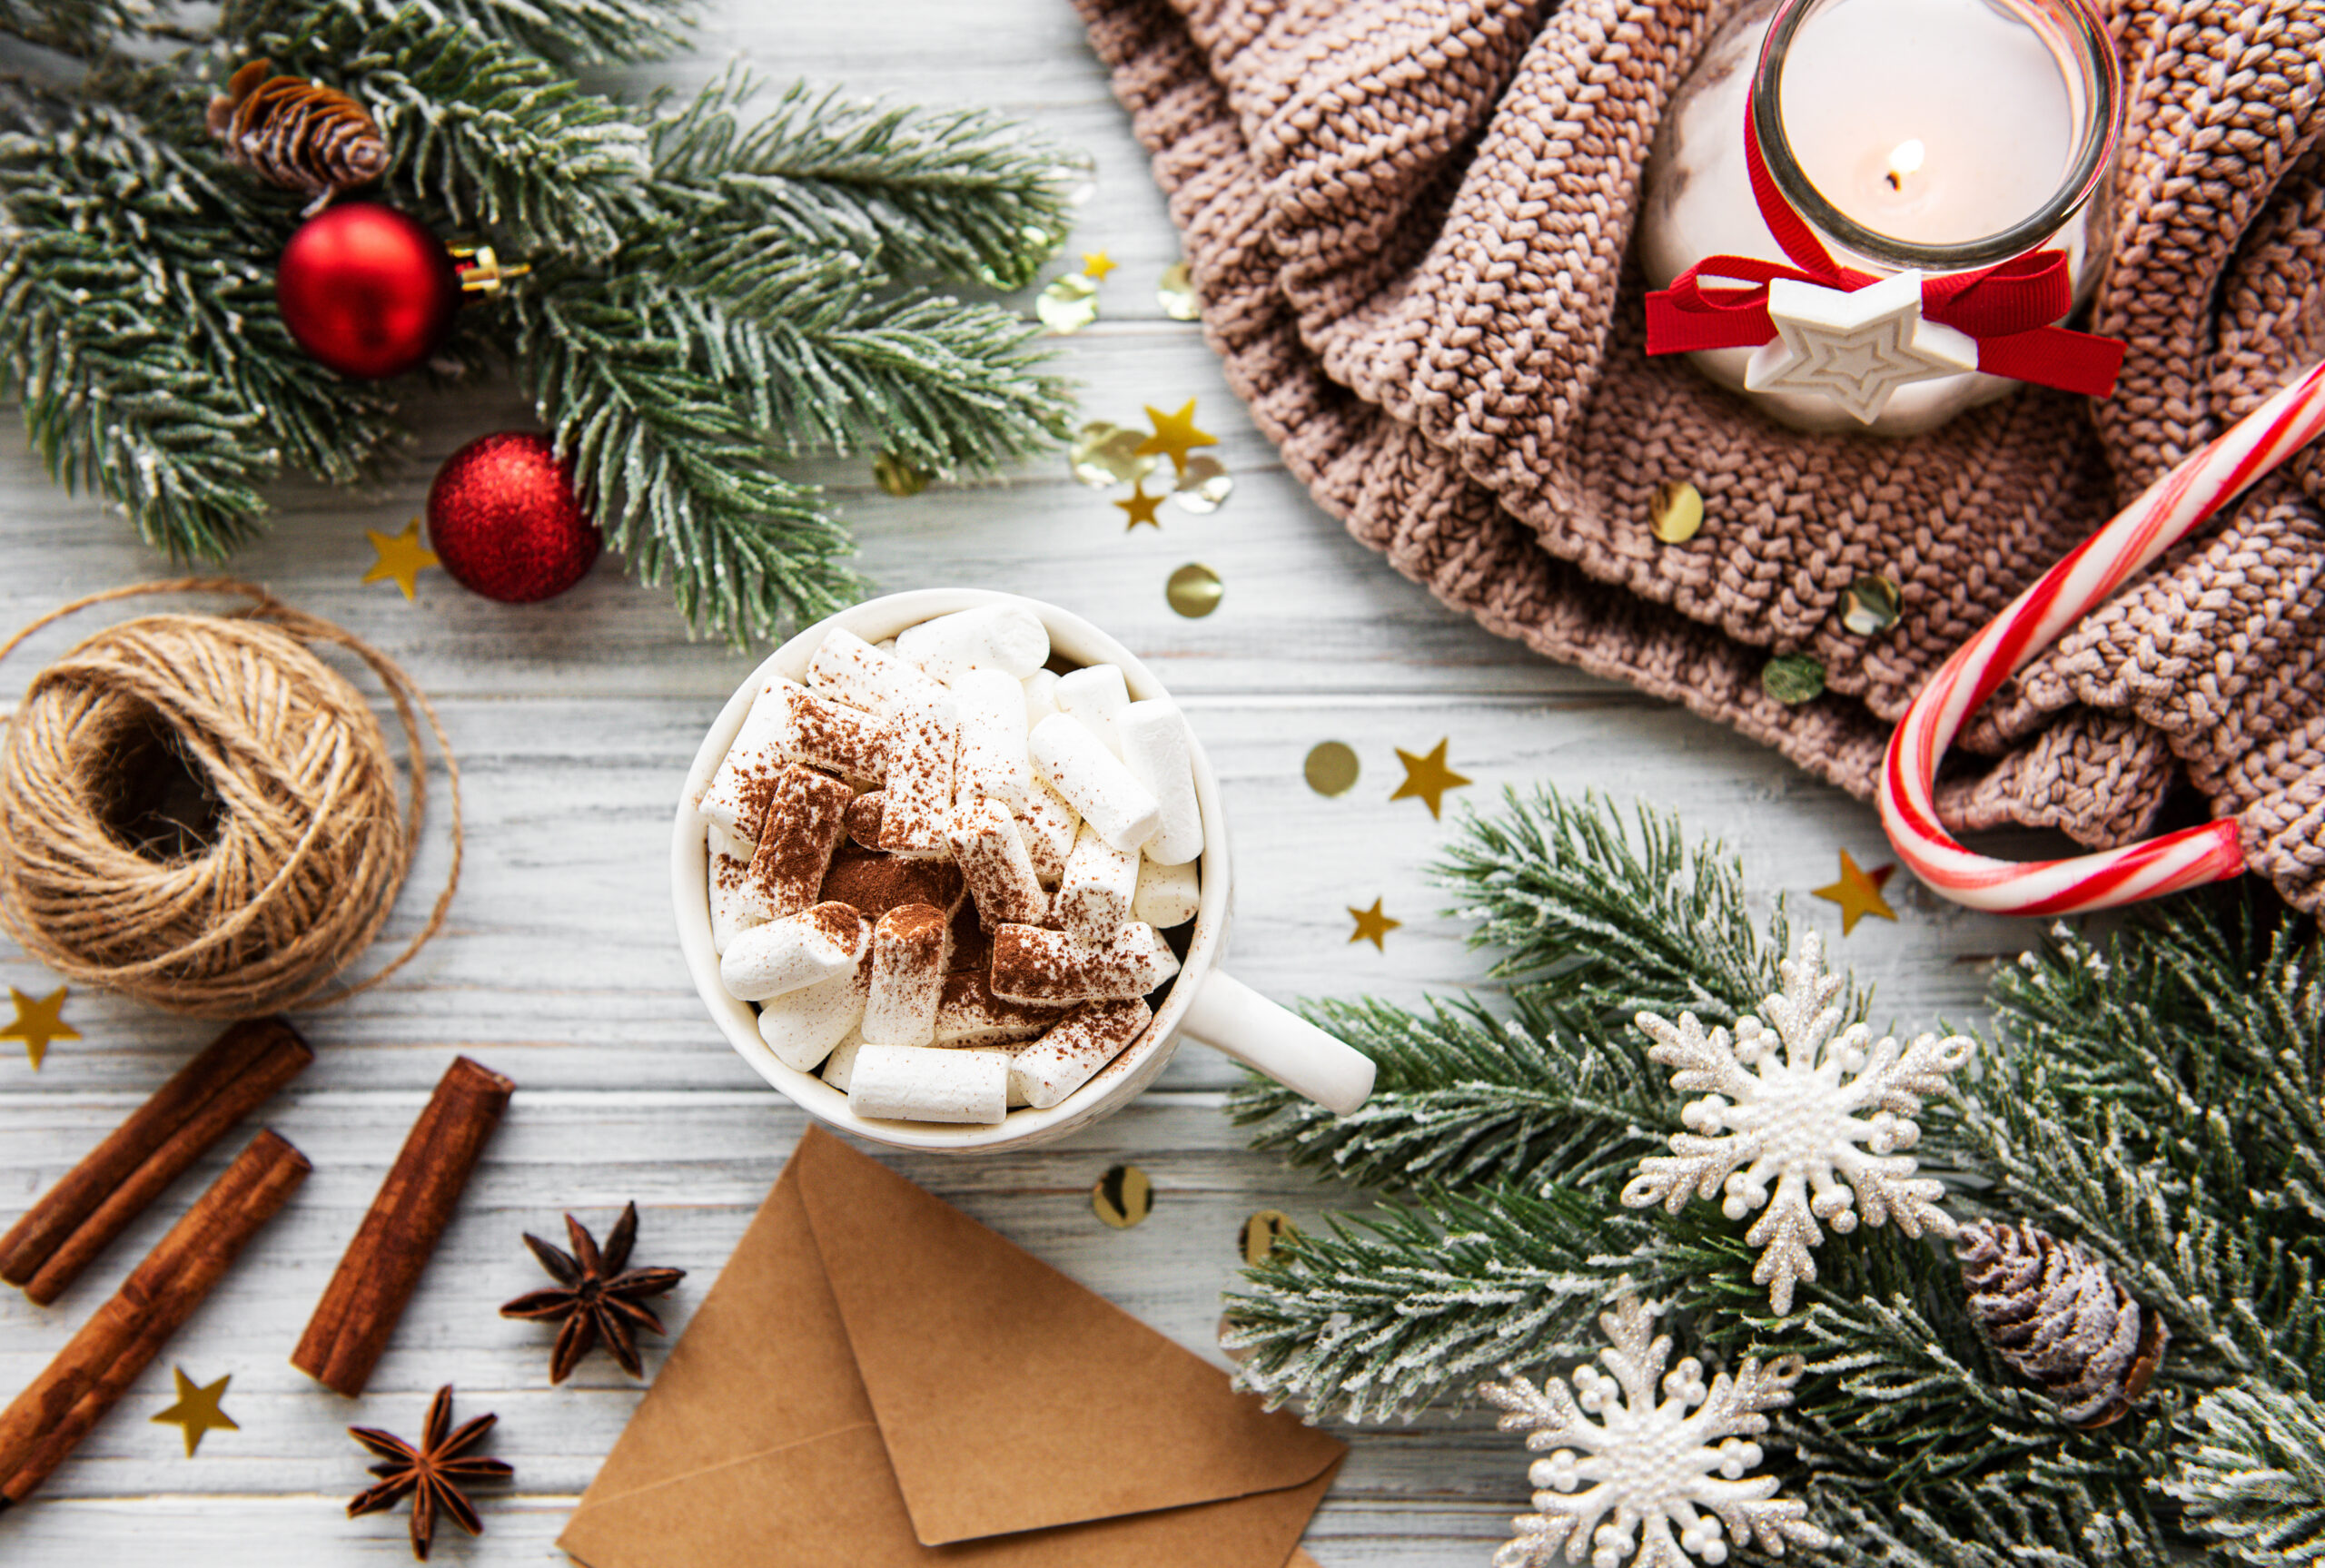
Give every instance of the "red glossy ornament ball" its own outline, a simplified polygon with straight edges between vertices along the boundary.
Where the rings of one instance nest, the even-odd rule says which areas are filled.
[[[371,202],[349,202],[330,208],[299,228],[278,262],[276,298],[285,324],[301,346],[323,365],[350,376],[366,379],[391,378],[421,366],[448,335],[461,295],[456,268],[444,244],[415,220],[391,208]]]
[[[601,548],[601,535],[575,497],[569,468],[556,458],[547,437],[527,432],[502,432],[480,438],[455,452],[440,469],[430,488],[426,508],[430,546],[449,575],[475,593],[504,604],[532,603],[560,594],[585,576]]]

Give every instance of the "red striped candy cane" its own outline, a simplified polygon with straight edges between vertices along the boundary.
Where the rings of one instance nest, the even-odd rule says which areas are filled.
[[[2325,365],[2319,365],[2172,471],[2062,561],[1953,656],[1912,703],[1890,742],[1877,795],[1884,825],[1898,854],[1923,882],[1956,902],[1981,909],[2032,916],[2081,912],[2158,896],[2239,874],[2245,869],[2238,823],[2231,817],[2115,850],[2048,862],[2012,863],[1974,854],[1939,824],[1933,785],[1939,761],[1968,717],[2003,683],[2072,626],[2261,477],[2325,430]]]

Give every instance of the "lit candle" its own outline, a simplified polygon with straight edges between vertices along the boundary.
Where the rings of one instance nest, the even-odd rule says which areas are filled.
[[[1804,11],[1770,66],[1783,136],[1764,149],[1771,173],[1844,265],[1881,276],[1914,267],[1929,273],[1989,263],[2049,242],[2068,251],[2071,275],[2085,286],[2093,212],[2079,201],[2080,160],[2106,133],[2112,96],[2091,89],[2100,65],[2069,56],[2074,4],[2055,0],[1811,0],[1740,17],[1716,39],[1667,113],[1649,166],[1639,239],[1642,267],[1659,289],[1703,257],[1720,254],[1785,260],[1752,192],[1742,134],[1766,39],[1784,12]],[[1965,373],[1922,380],[1896,389],[1870,427],[1884,434],[1914,434],[2016,386],[1996,376]],[[1771,390],[1756,394],[1769,412],[1803,429],[1864,429],[1840,400],[1813,392]],[[1692,357],[1717,381],[1743,390],[1752,350],[1700,352]],[[1945,256],[2016,232],[2019,241],[1974,261]]]

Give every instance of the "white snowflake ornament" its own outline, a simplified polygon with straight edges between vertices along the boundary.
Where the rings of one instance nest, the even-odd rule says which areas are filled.
[[[1724,1027],[1707,1031],[1691,1013],[1675,1025],[1649,1012],[1636,1021],[1653,1041],[1649,1059],[1675,1069],[1671,1087],[1684,1093],[1713,1091],[1684,1107],[1681,1120],[1691,1131],[1671,1135],[1672,1156],[1646,1158],[1620,1197],[1628,1208],[1661,1204],[1676,1214],[1693,1198],[1725,1194],[1723,1210],[1731,1220],[1765,1209],[1745,1238],[1763,1250],[1752,1278],[1769,1287],[1772,1309],[1788,1314],[1797,1282],[1817,1277],[1812,1250],[1825,1239],[1820,1219],[1840,1233],[1895,1219],[1905,1235],[1954,1237],[1958,1226],[1937,1206],[1944,1188],[1934,1179],[1918,1177],[1913,1157],[1923,1097],[1944,1090],[1948,1076],[1969,1063],[1976,1047],[1968,1037],[1923,1035],[1902,1048],[1892,1036],[1869,1045],[1870,1031],[1860,1021],[1839,1032],[1841,981],[1824,971],[1820,937],[1806,932],[1780,966],[1784,990],[1763,1001],[1760,1017],[1741,1018],[1732,1040]]]
[[[1773,1476],[1746,1476],[1765,1456],[1753,1438],[1768,1429],[1765,1411],[1787,1405],[1803,1368],[1799,1356],[1786,1356],[1766,1366],[1748,1358],[1733,1380],[1723,1372],[1706,1383],[1701,1364],[1691,1356],[1664,1376],[1673,1341],[1652,1334],[1658,1309],[1637,1300],[1627,1279],[1611,1310],[1599,1318],[1610,1346],[1598,1354],[1606,1374],[1585,1363],[1571,1374],[1573,1394],[1556,1377],[1537,1387],[1523,1376],[1480,1386],[1479,1394],[1503,1409],[1502,1430],[1529,1429],[1529,1448],[1553,1451],[1529,1467],[1537,1514],[1514,1520],[1518,1533],[1494,1556],[1495,1568],[1547,1568],[1559,1558],[1580,1563],[1587,1545],[1592,1568],[1689,1568],[1689,1558],[1709,1565],[1726,1562],[1730,1541],[1781,1556],[1788,1542],[1815,1548],[1830,1544],[1826,1533],[1806,1522],[1804,1504],[1775,1496],[1780,1483]]]

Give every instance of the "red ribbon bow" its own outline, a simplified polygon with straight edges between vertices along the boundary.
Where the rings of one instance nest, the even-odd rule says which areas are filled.
[[[1930,277],[1924,281],[1924,316],[1976,339],[1982,372],[2102,398],[2112,394],[2125,353],[2122,341],[2052,325],[2073,308],[2067,254],[2046,249],[1973,271]],[[1747,114],[1745,134],[1747,168],[1762,215],[1794,265],[1726,254],[1705,258],[1646,301],[1649,355],[1763,345],[1778,335],[1768,313],[1768,284],[1786,278],[1851,292],[1878,282],[1876,276],[1840,266],[1776,187],[1765,162],[1755,126]]]

